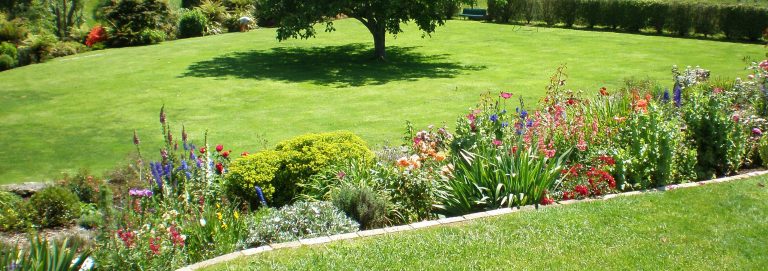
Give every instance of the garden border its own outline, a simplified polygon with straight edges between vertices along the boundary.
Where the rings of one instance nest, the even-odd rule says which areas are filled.
[[[304,239],[296,241],[267,245],[234,252],[203,261],[177,269],[176,271],[192,271],[229,261],[242,257],[279,249],[297,248],[303,246],[317,245],[341,240],[356,239],[398,232],[415,230],[469,221],[481,218],[500,216],[523,211],[527,211],[538,210],[534,205],[528,205],[515,208],[505,208],[468,214],[463,216],[451,217],[434,220],[423,221],[410,224],[363,231]],[[610,194],[597,198],[590,198],[582,200],[571,200],[561,201],[551,205],[540,205],[540,209],[557,207],[582,202],[587,202],[612,199],[621,196],[628,196],[639,195],[652,192],[662,192],[675,189],[695,187],[708,184],[721,183],[744,179],[764,175],[768,175],[768,170],[763,170],[731,176],[703,181],[669,185],[651,189],[627,192],[614,194]]]

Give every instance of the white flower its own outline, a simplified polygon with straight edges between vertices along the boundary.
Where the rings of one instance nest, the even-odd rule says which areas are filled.
[[[93,258],[89,256],[89,257],[86,258],[80,268],[79,271],[84,271],[91,270],[93,267],[95,262],[94,262]],[[73,259],[71,265],[74,265],[78,258],[74,258],[76,259]]]
[[[203,218],[201,218],[200,221],[199,220],[201,226],[205,226],[206,224],[206,220]]]

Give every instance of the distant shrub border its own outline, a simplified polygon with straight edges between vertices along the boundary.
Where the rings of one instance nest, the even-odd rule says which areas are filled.
[[[576,203],[589,202],[600,200],[607,200],[623,196],[632,196],[655,192],[662,192],[705,185],[730,182],[759,176],[768,175],[768,170],[765,170],[703,181],[680,184],[673,184],[651,189],[613,194],[608,194],[601,197],[578,200],[569,200],[561,201],[557,204],[545,205],[528,205],[515,208],[504,208],[488,211],[477,212],[461,216],[443,218],[435,220],[424,221],[410,224],[335,235],[312,238],[289,242],[261,246],[234,252],[176,269],[176,271],[193,271],[240,258],[254,255],[274,250],[296,248],[303,246],[317,245],[342,240],[348,240],[400,232],[416,230],[444,225],[459,223],[483,218],[501,216],[526,211],[532,211],[540,209],[569,205]]]
[[[608,0],[488,0],[489,20],[500,23],[541,21],[550,26],[560,23],[569,28],[576,23],[583,25],[590,29],[596,26],[604,27],[614,30],[619,29],[629,32],[639,32],[645,28],[654,29],[658,34],[665,30],[675,35],[686,36],[692,33],[708,36],[722,33],[730,40],[745,40],[756,41],[760,39],[768,26],[768,8],[748,5],[717,5],[702,3],[688,3],[661,1]]]

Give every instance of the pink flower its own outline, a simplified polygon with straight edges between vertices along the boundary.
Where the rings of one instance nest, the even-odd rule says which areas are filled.
[[[735,114],[732,116],[732,120],[735,122],[739,122],[740,120],[740,119],[739,115]]]
[[[505,92],[501,92],[500,95],[503,99],[508,99],[512,97],[514,95],[511,93]]]
[[[216,150],[217,152],[221,152],[223,149],[223,145],[220,144],[216,146]]]
[[[748,78],[748,79],[752,80],[756,77],[752,74],[751,74],[747,76]]]
[[[556,151],[555,149],[547,149],[549,150],[545,150],[545,155],[547,158],[551,158],[555,157]]]
[[[466,116],[469,121],[470,119],[470,122],[474,122],[476,120],[476,116],[473,114],[469,114]]]
[[[497,139],[494,139],[492,143],[494,145],[497,147],[501,146],[502,145],[502,141]]]
[[[761,136],[762,135],[762,131],[758,128],[753,128],[752,130],[752,134],[757,136]]]

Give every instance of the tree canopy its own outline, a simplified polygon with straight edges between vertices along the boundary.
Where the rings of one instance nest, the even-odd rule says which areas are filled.
[[[291,38],[299,38],[306,39],[315,36],[316,32],[314,26],[319,23],[324,24],[327,32],[334,31],[333,20],[341,15],[356,19],[366,26],[374,38],[374,57],[382,59],[386,56],[385,43],[387,33],[398,34],[402,32],[401,24],[413,21],[426,35],[434,32],[437,26],[444,25],[448,10],[455,10],[455,7],[466,0],[260,0],[258,9],[259,18],[268,18],[274,20],[278,25],[277,36],[278,40],[285,40]]]

